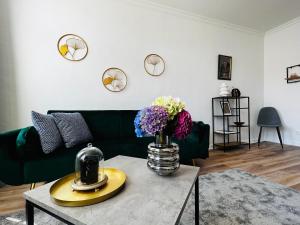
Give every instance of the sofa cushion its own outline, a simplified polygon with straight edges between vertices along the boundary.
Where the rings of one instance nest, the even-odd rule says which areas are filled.
[[[45,181],[49,182],[62,177],[75,171],[75,162],[76,154],[82,149],[86,147],[86,142],[85,144],[79,145],[73,148],[71,148],[66,151],[65,147],[62,147],[53,152],[49,154],[43,154],[43,156],[37,159],[29,159],[24,161],[24,177],[25,183],[30,183],[34,182]]]
[[[120,137],[120,112],[118,111],[113,111],[109,110],[107,111],[87,111],[82,114],[90,128],[96,140],[97,139],[116,139]]]
[[[41,144],[43,151],[46,154],[50,154],[48,153],[52,152],[63,144],[63,140],[62,139],[59,131],[55,123],[54,119],[52,115],[45,115],[32,111],[32,121],[35,127],[39,134]]]
[[[85,143],[93,140],[93,137],[84,119],[80,113],[54,113],[52,114],[54,118],[54,119],[62,137],[66,148],[71,148],[79,144]]]
[[[93,146],[99,148],[103,153],[105,161],[106,160],[107,160],[121,154],[119,150],[120,150],[120,144],[112,140],[107,140],[108,139],[104,140],[95,140],[97,141],[93,142]]]
[[[33,126],[29,126],[31,127],[22,128],[19,133],[16,140],[16,152],[18,157],[22,159],[25,158],[31,158],[41,156],[41,154],[43,154],[42,148],[39,135],[35,128]]]
[[[123,138],[129,137],[132,138],[136,137],[134,124],[134,120],[138,111],[136,110],[123,110],[125,111],[121,111],[120,131],[120,137]]]
[[[72,112],[80,112],[86,122],[95,140],[100,139],[115,139],[120,137],[120,111],[114,110],[105,110],[107,111],[95,110],[88,111],[74,110],[71,111],[67,110],[49,110],[47,114],[51,114],[61,112],[69,113]]]
[[[147,147],[149,143],[153,141],[153,138],[121,138],[117,140],[98,140],[93,143],[93,145],[97,147],[103,152],[105,160],[112,158],[118,155],[131,156],[131,157],[146,158],[147,156]]]

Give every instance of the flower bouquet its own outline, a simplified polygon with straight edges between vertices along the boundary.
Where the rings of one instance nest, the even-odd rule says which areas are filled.
[[[155,171],[160,175],[169,175],[174,173],[179,167],[179,148],[177,144],[171,142],[171,137],[174,137],[180,140],[186,138],[192,130],[192,119],[190,114],[184,109],[185,105],[179,98],[167,97],[164,96],[156,98],[150,107],[146,107],[138,112],[134,121],[136,137],[155,136],[155,142],[148,145],[148,167]]]
[[[192,128],[192,119],[190,113],[184,109],[186,105],[178,98],[162,96],[155,99],[151,106],[143,109],[138,112],[134,121],[135,128],[135,132],[138,137],[151,136],[166,136],[170,137],[175,136],[178,140],[183,139],[191,132]]]

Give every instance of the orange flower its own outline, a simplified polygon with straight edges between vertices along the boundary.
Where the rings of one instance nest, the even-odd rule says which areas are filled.
[[[69,51],[68,46],[69,45],[65,44],[61,46],[60,46],[59,50],[62,55],[65,56]]]
[[[104,79],[103,82],[104,85],[108,85],[111,84],[114,79],[112,77],[108,77]]]

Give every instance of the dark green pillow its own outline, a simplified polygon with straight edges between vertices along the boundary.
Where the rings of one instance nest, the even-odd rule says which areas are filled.
[[[26,159],[30,158],[34,158],[43,154],[42,149],[38,132],[36,130],[33,126],[30,127],[22,128],[18,135],[16,141],[16,149],[18,157]]]

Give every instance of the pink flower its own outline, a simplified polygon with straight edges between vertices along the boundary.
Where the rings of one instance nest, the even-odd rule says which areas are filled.
[[[178,139],[183,139],[187,137],[192,130],[192,124],[193,126],[192,119],[190,113],[184,110],[182,110],[178,115],[177,127],[175,129],[175,137]]]

